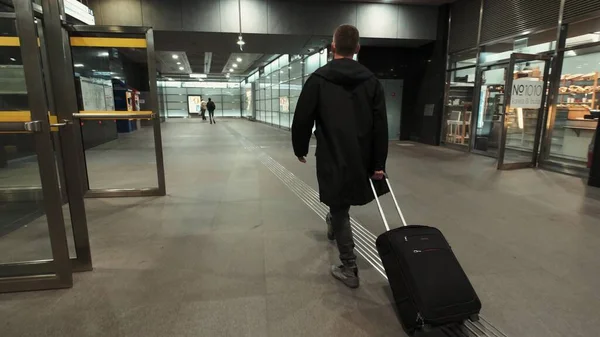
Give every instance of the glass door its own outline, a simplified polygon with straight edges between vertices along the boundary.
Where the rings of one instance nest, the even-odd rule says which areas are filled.
[[[14,8],[0,6],[0,128],[0,292],[21,291],[70,287],[72,283],[72,271],[68,248],[56,160],[52,140],[42,66],[41,54],[43,37],[38,34],[38,21],[34,18],[31,0],[14,0]]]
[[[547,56],[513,53],[511,57],[507,75],[507,90],[504,96],[504,114],[502,118],[502,134],[498,158],[498,169],[514,169],[530,167],[535,167],[537,164],[544,110],[546,106],[547,88],[551,58]]]
[[[126,27],[80,26],[69,26],[69,39],[74,83],[78,101],[78,112],[72,115],[74,122],[79,124],[87,179],[86,197],[125,197],[164,196],[166,193],[161,131],[161,117],[158,110],[158,101],[156,77],[156,62],[154,48],[153,30],[145,27]]]
[[[493,157],[497,157],[500,146],[500,142],[502,130],[502,118],[504,111],[504,103],[506,79],[508,71],[508,65],[494,65],[481,68],[478,75],[479,81],[479,95],[475,129],[474,130],[474,136],[473,151],[477,153]]]

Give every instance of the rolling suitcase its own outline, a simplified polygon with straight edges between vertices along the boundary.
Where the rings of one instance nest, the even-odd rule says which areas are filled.
[[[418,225],[407,225],[391,186],[388,178],[384,177],[388,186],[403,226],[395,229],[390,229],[372,181],[371,184],[381,216],[387,231],[379,236],[376,241],[376,247],[387,275],[403,328],[408,334],[413,334],[416,330],[453,323],[461,323],[468,319],[477,320],[481,307],[480,300],[442,233],[436,228]]]

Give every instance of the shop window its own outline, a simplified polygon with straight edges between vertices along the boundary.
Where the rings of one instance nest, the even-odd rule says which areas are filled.
[[[476,70],[475,66],[476,60],[476,51],[471,51],[466,53],[451,55],[449,63],[451,67],[455,67],[460,69],[453,69],[448,71],[447,101],[445,105],[444,114],[444,118],[442,126],[442,135],[441,142],[445,144],[454,144],[463,146],[467,148],[470,142],[470,128],[472,112],[474,86]]]
[[[566,43],[566,48],[573,48],[578,46],[592,44],[600,42],[600,19],[594,19],[581,22],[570,24],[568,27]]]
[[[448,69],[452,69],[468,67],[474,67],[476,64],[477,50],[470,50],[457,54],[453,54],[449,56],[449,65]]]
[[[586,172],[588,164],[588,150],[598,121],[600,105],[600,20],[588,21],[569,25],[567,37],[567,51],[565,49],[556,108],[551,116],[553,124],[549,147],[545,161],[552,163],[559,164],[564,167],[579,169]]]
[[[556,28],[517,38],[510,39],[489,45],[482,46],[480,53],[480,64],[486,64],[503,61],[510,59],[511,54],[515,52],[529,54],[540,54],[552,51],[556,48]]]

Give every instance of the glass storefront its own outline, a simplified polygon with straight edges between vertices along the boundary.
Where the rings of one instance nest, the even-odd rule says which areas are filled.
[[[538,153],[540,166],[587,176],[590,159],[589,148],[598,121],[600,105],[600,18],[588,20],[564,25],[559,34],[556,28],[543,30],[472,49],[468,51],[449,55],[444,119],[442,123],[441,143],[470,150],[476,153],[498,157],[502,146],[505,152],[503,160],[520,160]],[[507,108],[506,88],[509,80],[525,79],[549,84],[549,90],[555,90],[554,101],[547,100],[542,103],[542,109]],[[511,56],[519,54],[535,55],[540,58],[515,62],[514,69],[508,70]],[[542,76],[548,69],[551,76],[547,82]],[[559,62],[552,62],[552,70],[547,60],[550,56]],[[564,42],[559,45],[557,37]]]
[[[566,42],[566,49],[561,52],[563,60],[556,106],[551,115],[551,127],[549,131],[549,144],[544,158],[548,163],[561,166],[568,169],[586,172],[589,166],[589,155],[588,150],[597,125],[599,115],[600,103],[600,87],[598,78],[600,73],[600,20],[596,19],[569,25]]]
[[[447,86],[448,90],[446,103],[444,111],[444,118],[442,126],[442,133],[441,142],[447,145],[459,145],[467,149],[470,143],[470,137],[472,113],[473,97],[476,73],[476,51],[472,51],[458,55],[453,55],[450,60],[450,67],[453,67],[448,72]]]

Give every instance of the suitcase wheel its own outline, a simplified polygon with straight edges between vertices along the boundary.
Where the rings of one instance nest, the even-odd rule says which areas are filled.
[[[474,314],[470,316],[469,319],[470,321],[474,322],[478,322],[479,320],[479,316],[478,314]]]

